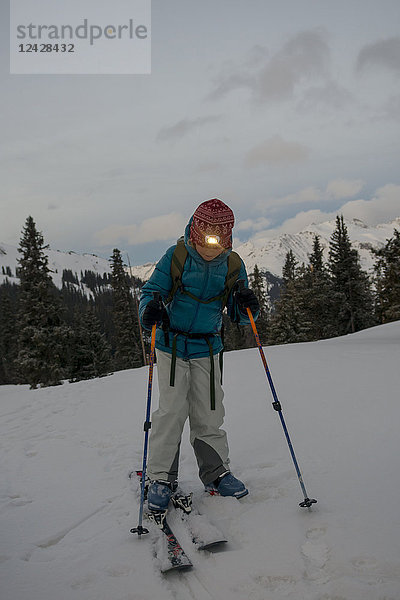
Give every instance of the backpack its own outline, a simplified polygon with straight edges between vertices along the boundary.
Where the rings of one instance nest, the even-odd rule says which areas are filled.
[[[184,241],[184,236],[178,239],[177,244],[172,256],[171,265],[172,288],[166,301],[166,304],[170,303],[178,290],[182,293],[184,293],[193,299],[203,304],[207,304],[219,299],[222,301],[222,309],[224,309],[227,303],[229,295],[237,280],[240,272],[242,262],[240,257],[236,252],[232,251],[228,258],[228,269],[225,281],[225,286],[221,293],[207,300],[203,300],[185,290],[182,283],[182,274],[184,269],[184,265],[188,254]]]

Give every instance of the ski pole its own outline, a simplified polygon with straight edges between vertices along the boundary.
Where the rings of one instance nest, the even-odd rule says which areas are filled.
[[[144,442],[143,457],[141,483],[141,492],[139,512],[138,526],[130,530],[132,533],[136,533],[140,536],[149,533],[149,530],[142,526],[145,495],[145,487],[147,464],[148,443],[149,433],[151,426],[150,418],[151,408],[152,385],[153,381],[153,374],[155,351],[155,346],[156,324],[154,324],[152,328],[151,339],[151,344],[149,366],[148,384],[146,418],[144,425],[144,433],[145,431]],[[157,293],[153,293],[154,299],[160,299],[160,295]]]
[[[310,508],[312,504],[318,501],[315,499],[310,499],[307,493],[295,454],[294,450],[283,415],[280,401],[279,401],[271,375],[259,337],[252,313],[249,307],[247,307],[247,311],[261,357],[265,370],[272,394],[274,400],[272,404],[273,408],[278,412],[286,438],[300,484],[304,497],[304,501],[300,502],[298,506]]]

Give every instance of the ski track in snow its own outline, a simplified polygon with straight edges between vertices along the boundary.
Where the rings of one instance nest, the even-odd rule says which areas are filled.
[[[246,481],[251,493],[241,500],[205,496],[197,479],[195,461],[185,432],[181,461],[182,488],[194,490],[194,500],[228,539],[228,544],[214,552],[197,551],[181,519],[171,511],[170,524],[194,565],[193,571],[160,575],[152,547],[153,534],[139,539],[128,532],[137,522],[138,502],[126,474],[141,465],[147,369],[122,372],[107,378],[33,391],[24,386],[0,386],[1,435],[0,439],[2,479],[0,485],[0,572],[4,600],[237,600],[400,600],[400,538],[398,460],[400,322],[350,336],[321,343],[265,349],[307,487],[319,500],[310,511],[297,507],[302,494],[265,381],[255,350],[226,354],[225,385],[227,417],[233,472]],[[312,377],[303,373],[312,362]],[[242,399],[252,396],[252,405]]]

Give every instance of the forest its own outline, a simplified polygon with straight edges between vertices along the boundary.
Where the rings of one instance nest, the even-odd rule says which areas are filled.
[[[62,290],[53,284],[47,258],[45,242],[32,217],[28,217],[22,232],[19,248],[20,257],[17,272],[20,284],[11,283],[11,270],[7,266],[3,274],[10,276],[0,287],[0,384],[29,384],[31,389],[59,384],[66,379],[71,382],[103,376],[119,370],[141,367],[147,363],[149,348],[149,333],[142,330],[138,317],[138,304],[143,281],[131,276],[119,249],[114,249],[111,259],[111,273],[103,275],[89,271],[78,274],[66,269],[62,277]],[[358,253],[352,246],[343,217],[338,215],[329,246],[329,257],[325,263],[319,237],[315,236],[308,264],[298,264],[292,251],[287,253],[282,275],[279,298],[271,300],[266,290],[266,278],[256,265],[249,277],[250,285],[257,295],[260,306],[257,327],[262,345],[271,345],[312,341],[345,335],[379,324],[400,319],[400,233],[397,229],[382,248],[374,250],[375,262],[373,275],[362,270]],[[255,343],[250,326],[233,323],[223,314],[223,337],[225,351],[253,347]]]

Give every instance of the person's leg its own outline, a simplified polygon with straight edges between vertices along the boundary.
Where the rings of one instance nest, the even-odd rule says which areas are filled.
[[[229,470],[229,451],[226,432],[221,427],[223,423],[225,413],[223,405],[223,399],[224,395],[220,381],[220,372],[218,356],[214,358],[215,382],[215,410],[211,410],[210,397],[210,357],[189,360],[190,370],[190,385],[188,394],[189,402],[190,440],[195,453],[199,468],[199,476],[203,483],[207,484],[217,479],[220,475]]]
[[[170,380],[171,354],[157,350],[157,365],[159,392],[159,407],[152,415],[152,423],[149,447],[148,476],[150,480],[159,480],[174,483],[177,479],[178,474],[179,452],[182,433],[188,414],[189,362],[176,358],[175,385],[170,387]]]

